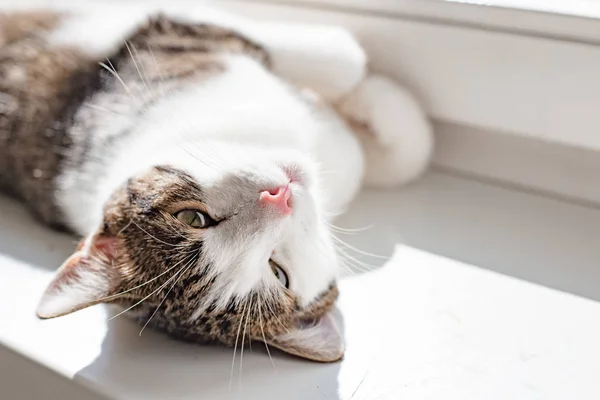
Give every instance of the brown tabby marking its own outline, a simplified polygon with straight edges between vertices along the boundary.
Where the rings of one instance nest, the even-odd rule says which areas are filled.
[[[245,340],[240,335],[239,343],[282,335],[301,321],[309,321],[319,318],[332,308],[338,294],[337,288],[334,284],[309,306],[301,308],[293,293],[286,291],[284,296],[270,298],[254,293],[236,304],[231,302],[226,309],[218,309],[213,305],[208,305],[198,320],[192,320],[192,314],[202,305],[202,301],[213,288],[214,278],[209,272],[209,266],[196,264],[202,248],[202,233],[195,229],[184,226],[169,213],[174,204],[195,199],[201,203],[203,198],[202,189],[191,176],[180,170],[166,166],[158,166],[141,177],[130,181],[118,190],[106,206],[104,223],[98,235],[118,238],[122,257],[115,265],[121,282],[110,295],[114,295],[155,279],[148,284],[114,299],[115,303],[127,308],[149,295],[143,303],[132,310],[132,314],[144,324],[151,318],[151,325],[176,337],[197,342],[217,342],[232,346],[236,343],[240,323],[246,328]],[[156,280],[157,275],[176,264],[184,269],[178,276],[179,266]],[[192,267],[185,269],[186,264]]]
[[[60,212],[53,201],[54,179],[59,172],[62,159],[72,140],[63,132],[70,119],[91,88],[91,76],[96,64],[75,49],[48,49],[42,36],[59,23],[59,15],[38,13],[40,14],[3,15],[2,34],[4,43],[0,48],[0,187],[31,205],[34,212],[50,225],[58,225],[61,220]]]
[[[124,88],[114,84],[118,79],[98,64],[107,61],[88,58],[82,49],[50,47],[44,38],[53,29],[58,29],[61,17],[56,13],[40,13],[0,14],[0,189],[24,201],[45,223],[58,228],[64,228],[64,218],[55,203],[56,180],[65,168],[77,168],[82,164],[93,139],[102,143],[103,138],[89,138],[89,129],[73,129],[77,112],[99,92]],[[140,109],[173,90],[190,83],[190,79],[205,79],[211,74],[224,70],[225,65],[219,55],[226,53],[245,53],[264,63],[268,62],[267,53],[257,45],[227,29],[208,25],[192,25],[176,23],[163,16],[158,16],[139,28],[108,61],[129,88],[149,85],[151,91],[145,94]],[[106,113],[89,117],[105,120]]]
[[[18,12],[7,14],[0,14],[0,45],[2,45],[29,37],[33,35],[40,36],[54,29],[60,21],[61,17],[59,14],[50,12],[37,12]]]

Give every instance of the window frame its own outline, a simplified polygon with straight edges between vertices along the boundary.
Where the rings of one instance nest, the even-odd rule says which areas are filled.
[[[460,3],[455,1],[429,0],[266,0],[219,0],[219,6],[254,18],[341,25],[352,30],[368,52],[372,70],[390,75],[411,89],[419,99],[434,123],[438,138],[434,163],[442,168],[584,202],[600,205],[600,198],[595,171],[600,170],[600,78],[600,19],[520,9]]]

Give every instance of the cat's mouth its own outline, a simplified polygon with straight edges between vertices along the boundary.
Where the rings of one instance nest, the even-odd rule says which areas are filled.
[[[290,183],[296,183],[302,185],[306,184],[306,174],[300,166],[296,165],[281,165],[281,168],[288,178]]]

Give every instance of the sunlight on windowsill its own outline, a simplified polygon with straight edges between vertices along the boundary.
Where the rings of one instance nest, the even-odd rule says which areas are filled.
[[[596,0],[435,0],[457,3],[462,3],[491,6],[514,9],[518,9],[548,13],[562,14],[572,16],[576,16],[588,18],[600,18],[600,1]]]

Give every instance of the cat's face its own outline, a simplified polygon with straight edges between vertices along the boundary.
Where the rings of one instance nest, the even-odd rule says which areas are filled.
[[[290,353],[318,361],[336,361],[344,354],[342,340],[329,314],[337,295],[336,279],[337,267],[336,253],[319,204],[313,164],[298,153],[258,149],[255,154],[201,161],[190,153],[180,153],[171,164],[158,164],[134,175],[117,189],[106,204],[102,225],[82,242],[79,248],[65,263],[49,286],[38,308],[38,315],[43,318],[55,317],[101,302],[115,303],[130,309],[129,313],[141,321],[180,337],[197,341],[215,341],[234,346],[249,340],[262,341]]]

